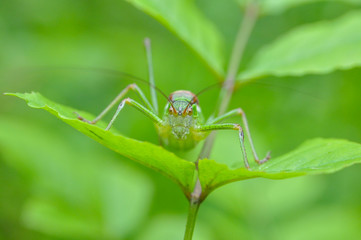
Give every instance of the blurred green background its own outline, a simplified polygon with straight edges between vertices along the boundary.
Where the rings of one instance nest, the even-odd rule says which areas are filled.
[[[31,109],[18,99],[0,95],[0,239],[114,239],[145,240],[182,239],[185,226],[188,203],[177,186],[161,175],[116,154],[71,128],[44,111]],[[103,67],[122,71],[147,79],[146,59],[142,43],[145,36],[152,38],[155,75],[157,86],[168,94],[175,90],[184,89],[196,92],[217,81],[200,59],[176,37],[155,20],[123,1],[118,0],[90,1],[0,0],[0,92],[14,92],[37,91],[54,101],[97,114],[130,82],[88,68]],[[361,166],[357,165],[331,175],[296,178],[282,181],[257,179],[229,184],[211,194],[201,207],[195,231],[194,240],[241,239],[297,240],[301,239],[316,240],[361,239]],[[261,80],[272,85],[250,84],[238,90],[232,99],[231,108],[242,107],[247,114],[256,147],[262,156],[270,149],[274,157],[288,152],[307,139],[318,137],[341,138],[361,142],[360,82],[361,68],[348,71],[340,71],[325,75],[312,75],[296,78],[269,78]],[[260,47],[298,25],[336,18],[356,8],[342,3],[320,2],[297,7],[280,14],[260,18],[250,40],[242,67],[246,67],[248,62]],[[196,4],[222,31],[230,51],[242,13],[234,2],[197,0]],[[116,121],[116,128],[126,136],[141,140],[157,143],[157,136],[152,123],[136,110],[128,108],[121,113],[121,120]],[[216,161],[237,160],[241,156],[236,133],[219,132],[212,156]],[[214,89],[199,98],[206,117],[213,111],[219,89]],[[82,66],[85,70],[73,70],[73,66]],[[165,101],[159,97],[162,108]]]

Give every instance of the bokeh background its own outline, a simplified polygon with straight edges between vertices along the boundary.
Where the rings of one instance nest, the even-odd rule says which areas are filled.
[[[182,239],[185,226],[188,203],[177,186],[166,178],[109,150],[61,122],[46,112],[29,108],[19,99],[0,95],[0,239],[33,239],[42,240],[65,239],[104,239],[157,240]],[[142,43],[145,36],[152,39],[156,84],[167,94],[175,90],[184,89],[196,92],[218,81],[200,59],[176,37],[155,20],[121,0],[88,1],[52,0],[0,0],[0,92],[13,92],[38,91],[54,101],[97,114],[130,82],[92,69],[96,67],[120,70],[147,79],[146,59]],[[316,240],[361,239],[361,165],[356,165],[331,175],[313,176],[282,180],[255,179],[229,184],[211,194],[200,209],[194,240],[247,239],[296,240],[301,239]],[[246,111],[256,147],[263,156],[270,149],[275,157],[291,150],[307,139],[318,137],[341,138],[361,142],[361,86],[360,82],[361,68],[348,71],[339,71],[325,75],[312,75],[296,78],[267,78],[258,83],[247,85],[237,91],[232,99],[231,108],[241,107]],[[260,18],[250,40],[242,65],[242,69],[261,46],[272,41],[295,26],[327,19],[334,19],[354,9],[351,5],[326,1],[300,6],[279,14]],[[230,51],[242,13],[234,1],[215,1],[197,0],[196,4],[222,31]],[[115,127],[126,136],[157,144],[157,136],[153,124],[135,109],[124,109]],[[220,131],[211,157],[221,162],[241,157],[236,133]],[[201,95],[200,102],[206,116],[213,112],[219,88]],[[159,96],[161,108],[166,102]],[[143,87],[148,94],[148,86]]]

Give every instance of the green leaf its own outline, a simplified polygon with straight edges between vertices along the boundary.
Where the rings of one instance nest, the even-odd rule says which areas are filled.
[[[47,99],[38,93],[31,93],[19,94],[21,93],[8,94],[24,99],[30,107],[44,109],[53,114],[63,121],[96,141],[118,153],[157,171],[168,177],[180,185],[184,192],[191,192],[193,180],[194,164],[178,157],[174,154],[166,150],[159,146],[154,145],[150,143],[134,140],[115,133],[114,131],[105,131],[104,123],[100,123],[101,127],[83,122],[77,119],[74,110],[80,113],[85,117],[89,119],[93,118],[91,115],[53,102]]]
[[[136,7],[150,15],[156,19],[177,35],[182,40],[192,48],[208,65],[219,77],[224,76],[224,66],[223,43],[221,36],[215,26],[207,19],[203,15],[196,7],[193,1],[187,0],[169,0],[165,1],[153,0],[126,0]]]
[[[264,164],[257,166],[255,162],[251,162],[251,170],[245,168],[231,169],[226,165],[218,163],[213,160],[203,159],[199,161],[199,177],[203,190],[204,197],[217,187],[231,182],[259,177],[274,179],[280,179],[313,174],[331,173],[353,164],[361,162],[361,144],[350,142],[346,140],[330,139],[314,139],[306,142],[296,149],[282,156],[274,158]],[[167,176],[178,183],[187,195],[193,190],[194,164],[180,158],[160,147],[149,143],[134,140],[115,133],[111,131],[104,131],[105,123],[100,124],[101,127],[88,124],[78,120],[75,115],[73,109],[54,103],[37,93],[25,94],[16,93],[14,94],[9,94],[26,100],[31,107],[45,109],[73,127],[107,147],[127,157],[156,170]],[[91,119],[91,115],[81,112],[83,116]]]
[[[357,31],[361,28],[361,11],[357,11],[348,14],[334,21],[328,21],[301,26],[282,36],[277,40],[259,51],[249,65],[247,69],[238,76],[238,79],[244,82],[257,78],[269,76],[301,76],[307,74],[323,74],[331,72],[335,70],[345,70],[361,66],[361,31]]]
[[[267,162],[259,166],[254,166],[249,170],[242,168],[231,170],[227,165],[218,163],[212,160],[204,159],[199,162],[199,177],[204,191],[207,193],[220,186],[230,182],[259,177],[273,179],[281,179],[305,175],[331,173],[356,163],[361,163],[361,144],[350,142],[346,140],[330,139],[314,139],[307,141],[294,150],[280,157],[272,158]]]
[[[290,8],[299,6],[300,5],[313,3],[318,2],[338,2],[350,4],[360,5],[361,1],[357,0],[276,0],[278,1],[272,0],[260,0],[259,3],[261,11],[262,14],[269,15],[277,14],[281,13]],[[245,6],[247,4],[248,0],[237,0],[241,6]]]

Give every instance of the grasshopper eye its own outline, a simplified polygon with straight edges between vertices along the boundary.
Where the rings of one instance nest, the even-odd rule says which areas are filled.
[[[187,110],[187,114],[191,116],[193,113],[193,109],[192,108],[188,108]]]
[[[170,107],[169,110],[169,114],[173,115],[177,113],[176,112],[173,108],[174,107]]]

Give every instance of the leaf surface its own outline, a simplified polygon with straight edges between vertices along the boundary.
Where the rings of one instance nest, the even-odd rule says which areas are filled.
[[[262,14],[269,15],[278,14],[283,12],[290,8],[305,4],[309,4],[317,2],[338,2],[342,3],[360,5],[361,1],[357,0],[276,0],[278,1],[272,0],[259,0],[260,4],[261,12]],[[248,0],[238,0],[241,6],[245,6],[247,4]]]
[[[153,0],[126,0],[131,4],[155,18],[173,32],[196,52],[218,76],[222,77],[224,74],[224,66],[223,41],[220,34],[214,25],[209,20],[205,18],[195,5],[193,1],[187,0],[169,0],[165,1]]]
[[[264,164],[259,166],[252,162],[250,171],[245,168],[231,169],[225,164],[218,163],[213,160],[203,159],[199,161],[199,177],[205,196],[218,187],[231,182],[259,177],[273,179],[281,179],[305,175],[332,173],[348,166],[361,162],[361,144],[351,142],[346,140],[338,139],[310,139],[294,150],[279,157],[273,158]],[[171,179],[178,183],[187,195],[193,190],[194,171],[194,163],[182,159],[170,152],[156,145],[127,138],[112,131],[104,131],[105,123],[99,124],[104,126],[99,126],[88,124],[77,119],[74,113],[74,109],[60,105],[48,100],[38,93],[15,93],[7,95],[12,95],[26,100],[31,107],[45,109],[73,127],[107,147],[131,159],[160,172]],[[89,114],[81,112],[82,116],[92,119]]]
[[[361,66],[361,31],[357,31],[361,28],[361,11],[355,11],[333,21],[326,21],[299,27],[284,35],[274,42],[266,46],[258,52],[245,71],[240,73],[238,80],[245,82],[254,79],[269,76],[300,76],[308,74],[325,74],[337,70],[345,70]]]
[[[317,139],[309,140],[294,150],[279,157],[272,158],[267,162],[259,166],[254,165],[250,170],[243,168],[232,170],[226,165],[218,163],[212,160],[204,159],[199,162],[199,177],[204,191],[209,192],[218,187],[227,183],[235,181],[258,177],[273,179],[281,179],[305,175],[332,173],[346,167],[356,163],[361,163],[361,144],[351,142],[346,140],[332,139],[323,139],[319,138]]]
[[[94,119],[91,115],[53,102],[47,99],[40,94],[35,92],[22,94],[21,93],[9,94],[24,99],[30,107],[44,109],[56,116],[63,121],[96,141],[118,153],[144,165],[157,171],[168,177],[180,185],[183,191],[190,192],[192,186],[194,170],[194,164],[178,157],[174,154],[160,147],[150,143],[139,141],[125,137],[117,133],[113,130],[109,131],[105,131],[104,123],[100,123],[100,126],[89,124],[79,120],[77,118],[74,111],[78,112],[87,119]]]

